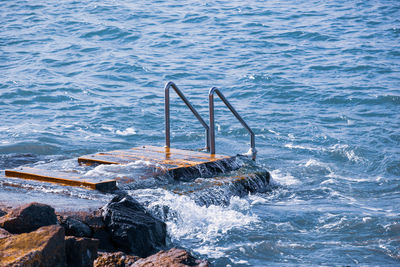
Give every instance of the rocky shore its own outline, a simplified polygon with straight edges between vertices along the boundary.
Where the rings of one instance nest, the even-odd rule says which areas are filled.
[[[116,195],[107,205],[93,212],[64,212],[56,213],[53,207],[46,204],[32,203],[15,208],[10,208],[0,204],[0,266],[112,266],[211,266],[207,260],[196,259],[188,251],[178,248],[170,248],[166,246],[167,231],[165,223],[150,214],[142,205],[126,194]]]

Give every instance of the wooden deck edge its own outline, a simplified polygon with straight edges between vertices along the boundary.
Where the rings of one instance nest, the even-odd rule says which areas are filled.
[[[121,163],[109,161],[98,160],[96,159],[92,159],[85,157],[79,157],[78,159],[78,163],[81,164],[90,165],[88,166],[94,165],[105,164],[109,165],[114,164],[121,164]]]
[[[176,180],[189,181],[193,178],[199,177],[203,177],[205,173],[210,173],[211,176],[229,171],[235,170],[237,168],[231,164],[236,160],[236,156],[232,156],[234,157],[225,158],[213,161],[201,163],[193,166],[185,167],[181,167],[171,168],[165,171],[167,174],[172,176]]]
[[[30,173],[26,173],[15,170],[5,170],[5,176],[25,179],[45,182],[49,182],[59,184],[71,186],[82,186],[91,189],[102,191],[111,191],[117,188],[115,180],[102,181],[98,183],[94,183],[83,181],[72,180],[63,178],[52,177]]]

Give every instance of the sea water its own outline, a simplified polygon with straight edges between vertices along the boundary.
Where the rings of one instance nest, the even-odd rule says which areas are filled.
[[[0,170],[24,165],[68,170],[76,167],[76,157],[85,154],[144,145],[164,146],[164,84],[169,81],[174,81],[208,122],[208,90],[214,86],[219,88],[255,132],[258,153],[257,164],[271,172],[274,188],[266,193],[231,198],[229,204],[202,206],[186,195],[178,195],[161,188],[128,190],[130,194],[146,204],[151,211],[160,215],[159,206],[168,206],[171,211],[163,215],[168,227],[170,245],[188,248],[198,256],[207,258],[217,266],[331,265],[338,266],[399,266],[400,259],[400,2],[393,0],[369,1],[141,1],[27,1],[1,1],[0,22]],[[108,201],[113,196],[88,190],[7,178],[1,172],[0,202],[13,204],[34,201],[49,201],[57,208],[93,208]],[[171,92],[172,147],[194,149],[204,146],[204,129],[180,100]],[[249,135],[216,97],[216,153],[231,155],[247,152],[249,146]],[[135,163],[124,167],[99,167],[91,171],[103,175],[134,172],[142,167]]]

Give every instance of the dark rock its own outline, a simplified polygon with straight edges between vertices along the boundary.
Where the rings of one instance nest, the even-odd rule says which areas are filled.
[[[11,233],[17,234],[30,232],[35,230],[43,226],[47,226],[49,225],[56,224],[57,220],[54,210],[51,206],[43,204],[37,203],[31,203],[17,208],[12,210],[6,215],[0,218],[0,227],[5,229]]]
[[[141,257],[145,257],[150,255],[158,250],[158,248],[165,246],[166,234],[166,227],[165,223],[149,214],[143,206],[128,195],[121,195],[113,198],[112,201],[105,206],[102,214],[107,228],[111,235],[112,240],[117,248],[127,253],[137,255]]]
[[[99,240],[99,249],[107,251],[114,251],[115,247],[114,246],[111,238],[111,234],[109,233],[103,220],[103,218],[101,214],[87,214],[83,216],[82,215],[79,217],[84,223],[90,227],[92,234],[91,238],[95,238]]]
[[[98,239],[99,241],[99,249],[103,251],[106,251],[111,252],[116,250],[112,240],[111,235],[105,228],[92,228],[93,236],[91,237]]]
[[[66,236],[65,239],[66,255],[67,265],[77,267],[89,267],[93,266],[93,262],[97,257],[97,252],[99,241],[96,239],[78,237],[70,236]]]
[[[61,227],[62,225],[65,229],[65,233],[67,236],[86,237],[90,237],[92,236],[92,232],[89,226],[84,223],[81,221],[72,217],[68,217],[65,219],[61,219],[59,220]]]
[[[195,258],[188,252],[182,249],[173,248],[167,251],[161,251],[156,254],[150,256],[146,258],[140,259],[131,265],[131,267],[157,266],[172,266],[176,267],[193,266],[203,267],[210,266],[210,263],[206,260],[200,260]]]
[[[64,232],[64,228],[57,225],[44,226],[33,232],[10,236],[7,238],[0,239],[0,266],[47,266],[62,267],[66,266]]]
[[[65,223],[68,218],[72,218],[73,220],[78,221],[86,225],[90,228],[90,235],[85,235],[89,232],[82,236],[94,238],[99,240],[99,250],[108,251],[115,251],[115,248],[112,242],[110,233],[108,231],[102,217],[101,212],[95,211],[97,212],[86,212],[80,211],[78,212],[65,212],[59,215],[59,221],[61,225],[66,226]],[[65,233],[70,235],[77,236],[78,233],[69,232],[69,231]]]
[[[134,256],[128,255],[122,252],[115,252],[113,253],[101,253],[101,254],[94,262],[94,267],[102,267],[106,266],[121,267],[126,267],[130,266],[136,261],[141,258]]]
[[[5,238],[10,236],[13,234],[11,234],[6,230],[2,228],[0,228],[0,239],[3,238]]]
[[[7,214],[7,212],[2,210],[1,208],[0,211],[0,217],[1,217]]]

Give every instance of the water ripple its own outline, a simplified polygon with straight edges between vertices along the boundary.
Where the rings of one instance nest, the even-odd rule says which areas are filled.
[[[398,216],[399,166],[400,44],[400,6],[398,1],[235,1],[190,2],[162,1],[65,1],[61,2],[43,1],[37,4],[22,0],[2,2],[0,41],[0,166],[7,168],[26,164],[35,165],[92,152],[126,148],[142,144],[163,145],[163,85],[171,79],[184,91],[204,118],[208,118],[208,90],[214,86],[220,88],[256,134],[259,163],[271,170],[276,187],[272,192],[238,200],[230,207],[197,208],[195,204],[164,194],[164,200],[188,218],[194,214],[190,209],[199,209],[198,219],[203,224],[194,230],[180,221],[169,221],[172,236],[178,245],[192,246],[218,266],[252,265],[257,266],[282,264],[303,265],[366,265],[394,265],[398,263]],[[249,149],[249,135],[220,102],[216,99],[217,153],[236,154]],[[196,148],[203,146],[204,131],[184,105],[171,93],[173,147]],[[33,199],[40,199],[45,191],[63,203],[72,196],[56,196],[62,189],[30,184]],[[18,199],[18,189],[1,184],[0,195]],[[83,203],[81,191],[71,191],[77,202]],[[85,196],[92,201],[97,204],[98,197]],[[225,221],[217,216],[233,216]],[[226,226],[226,233],[217,232]],[[178,205],[188,208],[181,211]]]

